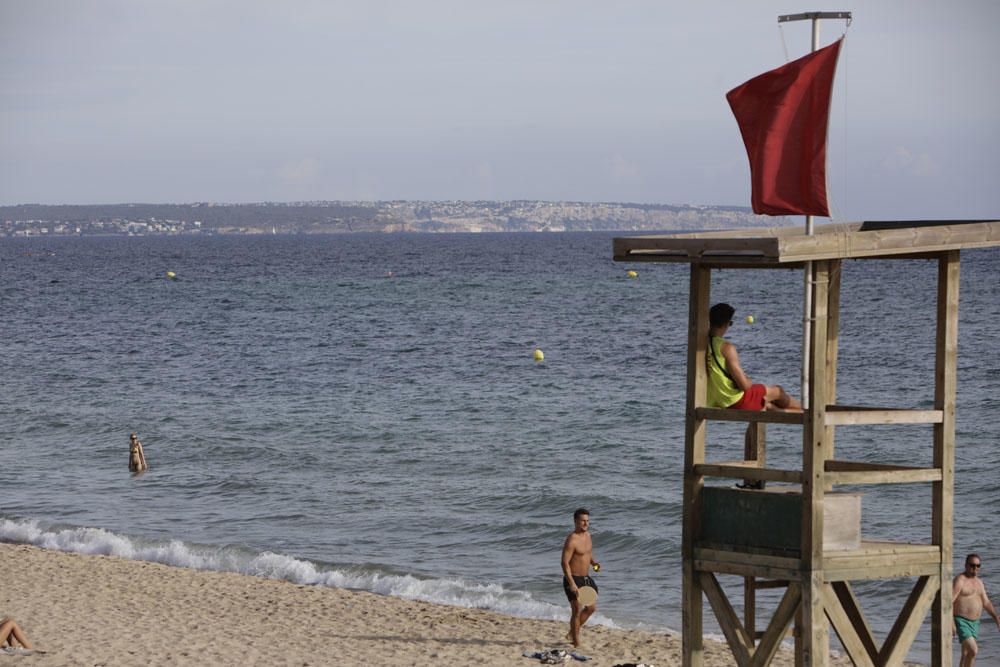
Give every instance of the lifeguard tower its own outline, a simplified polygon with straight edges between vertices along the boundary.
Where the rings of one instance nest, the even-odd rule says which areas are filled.
[[[921,221],[818,225],[813,236],[793,227],[707,233],[614,238],[614,260],[629,262],[676,262],[690,264],[682,550],[683,566],[683,665],[697,667],[703,663],[703,599],[707,598],[739,667],[768,665],[794,621],[797,665],[827,665],[831,626],[855,665],[901,665],[930,609],[933,666],[951,666],[951,598],[957,343],[960,250],[1000,245],[1000,221]],[[811,294],[806,354],[810,380],[802,414],[742,411],[706,408],[706,359],[711,272],[716,269],[761,270],[798,267],[806,268]],[[937,264],[936,333],[933,410],[836,404],[841,272],[843,260],[892,259],[924,259]],[[836,493],[838,485],[931,484],[931,533],[925,543],[865,540],[860,533],[860,503],[856,496]],[[933,424],[931,468],[836,459],[834,445],[836,428],[877,424]],[[916,583],[886,638],[879,647],[850,584],[854,581],[916,576]],[[766,423],[802,425],[802,455],[799,469],[777,469],[766,465],[764,439]],[[707,424],[714,420],[748,423],[744,461],[719,461],[709,458]],[[757,632],[755,592],[762,588],[786,589],[764,631]],[[716,578],[719,573],[744,577],[744,619],[740,619]],[[765,489],[705,486],[706,478],[791,483],[793,490],[780,493]]]

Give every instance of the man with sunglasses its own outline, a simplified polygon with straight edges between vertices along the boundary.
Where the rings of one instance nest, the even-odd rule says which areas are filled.
[[[973,667],[978,651],[977,641],[981,615],[984,609],[992,616],[1000,630],[1000,618],[989,599],[982,581],[979,577],[981,566],[981,558],[977,553],[968,554],[965,560],[965,570],[953,579],[953,635],[957,636],[961,643],[961,654],[960,667]]]
[[[733,324],[734,308],[726,303],[718,303],[711,307],[709,314],[709,338],[706,356],[708,381],[707,392],[707,405],[711,407],[758,411],[765,410],[792,412],[802,412],[801,402],[790,396],[780,385],[754,384],[742,369],[735,345],[722,338]]]

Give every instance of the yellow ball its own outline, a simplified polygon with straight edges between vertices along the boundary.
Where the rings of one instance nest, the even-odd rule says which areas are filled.
[[[544,355],[541,349],[535,349],[533,354],[535,362],[539,362],[544,360]]]
[[[629,270],[626,274],[628,278],[633,278],[637,277],[637,272],[633,270]]]
[[[176,273],[172,271],[165,272],[167,277],[172,279],[176,278]]]
[[[749,324],[753,324],[754,322],[754,318],[752,315],[748,315],[746,318],[746,322]]]

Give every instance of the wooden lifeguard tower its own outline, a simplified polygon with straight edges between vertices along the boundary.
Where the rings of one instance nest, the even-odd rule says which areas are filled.
[[[768,665],[794,620],[797,665],[827,665],[831,625],[855,665],[901,665],[929,610],[931,614],[933,666],[951,666],[951,598],[957,338],[960,249],[1000,246],[1000,221],[922,221],[818,225],[813,236],[791,227],[708,233],[614,238],[614,260],[630,262],[677,262],[690,264],[682,550],[683,566],[683,665],[697,667],[703,663],[702,602],[707,597],[739,667]],[[706,408],[706,358],[712,269],[769,269],[805,267],[811,286],[808,362],[811,377],[803,414],[742,411]],[[836,404],[841,262],[845,260],[922,258],[937,263],[936,346],[933,410]],[[871,541],[860,538],[860,504],[834,491],[838,485],[867,485],[929,482],[931,486],[931,533],[926,543]],[[836,427],[875,424],[933,424],[932,468],[836,459],[833,440]],[[877,644],[851,586],[852,581],[917,576],[916,584],[881,646]],[[763,449],[766,423],[802,425],[802,456],[799,470],[767,467]],[[714,420],[748,423],[745,458],[739,461],[713,461],[708,458],[707,423]],[[786,590],[764,632],[755,631],[755,590],[780,587]],[[777,494],[771,491],[704,485],[706,478],[798,484],[794,491]],[[718,581],[717,574],[744,576],[744,620],[740,619]],[[833,522],[843,534],[833,535]]]

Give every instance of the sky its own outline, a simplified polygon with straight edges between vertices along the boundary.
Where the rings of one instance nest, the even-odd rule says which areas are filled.
[[[810,51],[810,21],[778,24],[776,16],[820,9],[853,12],[838,68],[830,120],[828,178],[833,220],[1000,217],[1000,1],[852,0],[820,7],[781,0],[648,1],[534,0],[240,0],[0,0],[0,205],[422,199],[426,200],[524,199],[750,206],[748,158],[724,94],[744,81]],[[821,46],[844,34],[844,20],[820,23]]]

